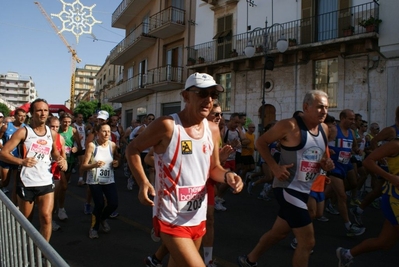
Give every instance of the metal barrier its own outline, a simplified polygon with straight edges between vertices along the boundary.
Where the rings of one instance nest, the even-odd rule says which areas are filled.
[[[69,266],[65,261],[52,247],[26,218],[20,212],[5,194],[0,189],[0,267],[21,267],[25,266],[34,267],[50,266],[65,267]]]

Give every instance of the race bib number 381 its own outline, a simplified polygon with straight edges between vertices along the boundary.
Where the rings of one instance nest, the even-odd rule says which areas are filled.
[[[205,198],[205,187],[204,185],[202,186],[181,186],[177,188],[178,211],[179,212],[183,213],[187,213],[194,212],[201,208],[203,202]]]

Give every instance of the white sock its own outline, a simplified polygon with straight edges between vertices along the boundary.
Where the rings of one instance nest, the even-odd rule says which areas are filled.
[[[204,261],[207,265],[212,259],[213,247],[203,247],[204,257]]]

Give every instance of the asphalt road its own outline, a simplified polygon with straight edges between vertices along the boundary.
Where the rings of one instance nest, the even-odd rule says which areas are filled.
[[[53,233],[50,243],[72,267],[111,266],[145,266],[142,261],[145,257],[154,253],[159,245],[150,238],[151,220],[151,208],[140,204],[137,197],[138,189],[136,185],[132,191],[126,190],[126,179],[119,170],[116,178],[118,189],[119,199],[118,218],[108,220],[112,231],[107,234],[99,232],[100,238],[93,240],[89,239],[88,233],[92,216],[83,214],[83,209],[86,187],[77,187],[77,174],[73,174],[66,198],[66,209],[69,219],[64,222],[56,221],[62,228],[58,231]],[[262,233],[271,228],[278,210],[278,205],[274,199],[268,202],[255,198],[261,188],[255,188],[252,196],[247,193],[246,188],[238,195],[227,192],[225,196],[227,211],[223,212],[216,211],[215,218],[215,232],[214,255],[219,266],[229,267],[238,266],[236,262],[237,256],[248,253],[257,242]],[[330,222],[323,222],[315,221],[316,245],[310,259],[309,267],[334,267],[339,265],[334,251],[338,246],[347,247],[353,246],[365,239],[378,236],[383,220],[382,211],[369,207],[364,214],[363,220],[367,230],[362,236],[350,238],[346,237],[342,220],[338,215],[325,214],[330,218]],[[282,241],[264,254],[258,262],[258,266],[286,267],[291,265],[293,251],[290,247],[291,237]],[[399,243],[388,251],[381,251],[365,254],[356,258],[354,266],[398,266]],[[167,266],[166,259],[163,266]]]

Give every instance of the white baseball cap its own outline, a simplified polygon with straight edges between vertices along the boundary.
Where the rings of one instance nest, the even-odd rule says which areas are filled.
[[[4,117],[3,113],[0,112],[0,117]]]
[[[205,88],[215,87],[217,91],[222,92],[224,91],[224,89],[221,85],[217,84],[212,76],[208,74],[204,73],[199,73],[198,72],[191,74],[187,79],[185,85],[185,89],[183,90],[186,90],[192,87],[202,88],[207,89]]]
[[[108,112],[104,110],[101,110],[98,112],[97,119],[101,119],[106,120],[109,118],[109,114]]]

